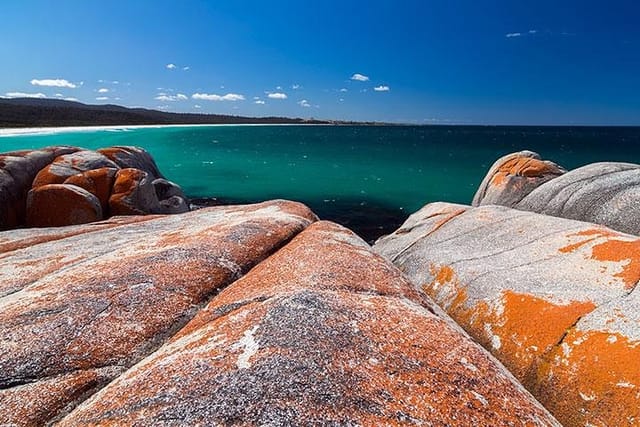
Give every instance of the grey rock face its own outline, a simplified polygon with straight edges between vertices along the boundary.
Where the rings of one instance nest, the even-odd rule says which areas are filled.
[[[510,207],[514,206],[532,191],[541,185],[565,173],[565,169],[550,161],[542,160],[539,154],[531,151],[522,151],[506,155],[496,161],[492,166],[479,187],[473,199],[472,206],[489,205],[500,205]]]
[[[549,215],[601,224],[623,232],[640,235],[640,165],[624,163],[595,163],[571,171],[564,175],[542,185],[534,190],[514,206],[518,209],[531,211]]]

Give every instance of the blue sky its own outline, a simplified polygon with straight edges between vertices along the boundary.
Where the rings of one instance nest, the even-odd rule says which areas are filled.
[[[370,1],[231,1],[152,0],[68,1],[3,0],[1,8],[0,45],[0,96],[29,95],[75,99],[89,104],[110,103],[178,111],[261,116],[282,116],[440,124],[458,123],[503,124],[640,124],[640,1],[480,1],[476,0]]]

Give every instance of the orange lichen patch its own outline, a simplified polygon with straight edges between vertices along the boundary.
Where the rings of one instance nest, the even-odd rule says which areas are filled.
[[[572,329],[557,349],[550,353],[538,370],[538,385],[533,389],[536,396],[565,426],[601,425],[605,426],[637,426],[640,420],[640,342],[628,340],[624,335],[599,331],[583,331]]]
[[[578,318],[596,308],[591,301],[580,302],[575,301],[565,305],[558,305],[534,296],[510,291],[504,291],[498,301],[492,304],[484,300],[470,303],[467,290],[464,284],[460,282],[452,268],[446,265],[441,267],[431,266],[432,281],[421,287],[430,296],[471,335],[503,362],[516,377],[527,384],[529,371],[536,362],[559,341],[565,332]]]
[[[509,176],[536,177],[540,177],[547,173],[555,174],[557,173],[557,169],[544,161],[529,157],[516,157],[501,164],[492,178],[491,184],[495,186],[503,185]]]
[[[4,426],[14,425],[31,426],[47,425],[49,421],[65,408],[69,402],[79,398],[84,394],[102,384],[115,376],[115,372],[103,372],[93,370],[89,371],[80,371],[57,377],[0,390],[0,424]]]
[[[89,223],[103,219],[101,207],[99,201],[94,195],[79,187],[61,184],[47,184],[30,191],[27,202],[27,211],[26,222],[29,227],[50,227]]]
[[[69,177],[64,182],[64,184],[69,184],[81,187],[93,194],[98,198],[102,206],[103,212],[107,212],[109,199],[117,170],[113,168],[99,168]]]
[[[621,272],[614,275],[620,278],[625,282],[627,290],[634,288],[640,279],[640,239],[631,241],[613,240],[613,239],[594,246],[592,249],[592,257],[600,261],[627,262],[623,267]]]

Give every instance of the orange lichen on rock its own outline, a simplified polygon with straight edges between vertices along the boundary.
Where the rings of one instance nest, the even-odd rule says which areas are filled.
[[[567,334],[562,344],[549,354],[545,363],[541,365],[537,372],[538,382],[534,392],[540,401],[566,426],[582,426],[586,425],[605,426],[637,426],[640,422],[640,342],[632,341],[620,334],[601,331],[582,331],[574,328]]]
[[[109,200],[117,171],[117,169],[111,168],[100,168],[87,171],[70,177],[65,180],[64,184],[76,185],[77,186],[83,188],[97,197],[106,216]]]
[[[548,162],[542,161],[542,160],[530,157],[517,157],[509,160],[499,166],[491,181],[491,185],[499,186],[504,184],[507,178],[511,176],[534,177],[540,177],[548,173],[553,174],[557,173],[557,168]]]
[[[449,318],[418,295],[406,278],[382,258],[373,254],[364,242],[345,229],[332,223],[318,222],[213,299],[178,335],[66,416],[59,425],[160,423],[175,419],[184,424],[305,425],[447,425],[536,426],[557,425],[556,421],[490,356],[456,327]]]
[[[70,402],[80,399],[88,393],[100,387],[117,376],[121,370],[117,368],[105,368],[94,370],[73,372],[65,375],[12,387],[7,389],[0,389],[0,426],[38,426],[47,425],[50,420],[63,412]]]
[[[422,285],[422,289],[430,296],[460,325],[473,337],[505,364],[513,374],[527,386],[531,386],[528,376],[530,370],[536,366],[542,356],[552,348],[562,337],[568,328],[572,326],[580,317],[594,309],[595,305],[589,301],[574,301],[565,305],[555,304],[535,296],[504,290],[498,299],[493,301],[478,300],[469,301],[466,285],[460,282],[451,266],[439,266],[431,265],[431,270],[433,278],[431,282]]]
[[[98,221],[103,219],[102,209],[99,200],[92,194],[82,188],[73,185],[57,184],[47,184],[31,190],[28,194],[26,224],[31,227],[50,227],[81,224]]]
[[[590,243],[594,243],[591,248],[590,258],[600,261],[606,261],[622,263],[621,271],[613,275],[624,281],[627,289],[633,289],[640,280],[640,239],[631,239],[627,236],[604,228],[600,229],[590,229],[575,233],[568,237],[583,236],[589,238],[570,244],[558,250],[563,253],[570,253],[575,251]]]

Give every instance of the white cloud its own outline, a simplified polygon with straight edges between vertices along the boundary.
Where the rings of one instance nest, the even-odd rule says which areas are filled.
[[[522,35],[523,34],[519,32],[515,32],[513,33],[509,33],[505,35],[506,38],[510,38],[521,37]]]
[[[369,77],[359,73],[356,73],[352,75],[351,80],[360,81],[362,82],[369,81]]]
[[[269,93],[267,96],[272,99],[287,99],[287,95],[284,93],[277,92],[275,93]]]
[[[172,63],[170,63],[166,65],[166,68],[172,70],[176,68],[176,65]]]
[[[168,105],[159,105],[161,106],[156,106],[157,109],[162,110],[167,110],[171,107]]]
[[[188,66],[186,66],[181,69],[184,71],[189,71],[190,69],[190,67]]]
[[[55,96],[56,97],[60,97],[60,98],[64,97],[64,95],[60,93],[56,93]]]
[[[257,96],[254,96],[253,98],[254,100],[258,100],[261,98]]]
[[[105,88],[100,88],[99,90],[98,88],[98,93],[108,93],[109,91],[109,89]]]
[[[201,106],[196,104],[196,105],[193,106],[194,109],[201,109]]]
[[[341,98],[340,97],[339,102],[344,102],[344,100],[345,99]]]
[[[105,96],[102,96],[94,98],[99,101],[101,101],[108,100],[109,98]]]
[[[192,99],[195,99],[211,101],[241,101],[246,100],[244,96],[240,94],[229,93],[225,95],[210,94],[202,93],[196,93],[192,95]]]
[[[390,87],[385,85],[379,85],[381,86],[374,87],[374,91],[381,92],[386,92],[390,91]]]
[[[305,99],[304,99],[300,101],[299,100],[298,104],[303,107],[309,107],[311,106],[307,100]]]
[[[534,29],[533,30],[529,30],[529,34],[535,34],[539,31]]]
[[[67,97],[63,99],[66,101],[80,102],[79,101],[79,99],[72,97]]]
[[[33,85],[38,86],[54,87],[77,88],[76,84],[72,83],[65,79],[33,79],[29,82]]]
[[[261,100],[257,100],[253,103],[260,105],[265,105],[265,101]]]
[[[115,80],[111,82],[113,83],[112,84],[116,85],[119,84],[119,81]]]
[[[301,85],[297,84],[294,84],[290,87],[294,90],[297,90],[301,88]]]
[[[276,90],[282,90],[282,86],[278,86],[277,85]]]
[[[165,102],[171,102],[187,100],[188,98],[186,95],[179,93],[176,95],[167,95],[166,93],[162,92],[163,93],[158,93],[156,97],[153,99]]]
[[[4,95],[8,98],[46,98],[46,95],[42,93],[35,93],[13,92],[8,92]]]
[[[338,91],[341,92],[348,92],[348,89],[344,88],[342,88]]]

